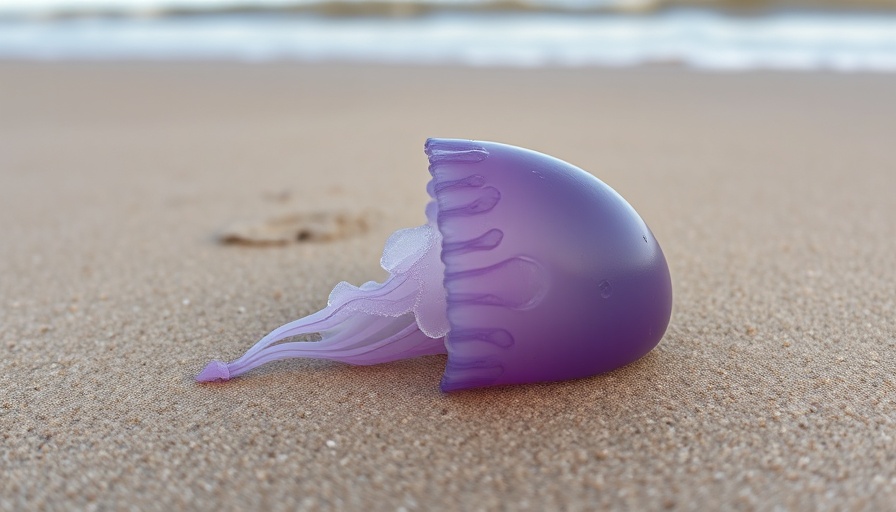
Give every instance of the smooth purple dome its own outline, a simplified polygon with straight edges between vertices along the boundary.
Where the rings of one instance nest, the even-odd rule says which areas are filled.
[[[614,190],[590,174],[561,160],[533,151],[498,143],[430,138],[426,145],[433,181],[428,188],[438,204],[437,223],[443,238],[442,259],[444,263],[450,330],[446,338],[449,361],[440,387],[447,391],[483,386],[572,379],[610,371],[639,359],[657,345],[665,331],[671,315],[672,291],[668,267],[657,240],[635,210]]]

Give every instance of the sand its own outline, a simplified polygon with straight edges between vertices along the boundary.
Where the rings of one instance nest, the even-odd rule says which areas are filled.
[[[896,495],[896,76],[780,73],[710,74],[663,67],[625,70],[502,70],[282,64],[34,64],[0,63],[0,509],[110,510],[591,510],[596,509],[895,510]],[[270,329],[323,307],[329,290],[342,279],[357,284],[386,276],[377,264],[384,240],[395,229],[422,224],[428,176],[422,145],[427,136],[491,139],[545,151],[593,172],[627,198],[651,227],[668,256],[676,301],[666,338],[646,358],[618,371],[582,380],[441,394],[437,388],[445,357],[435,356],[370,367],[301,360],[276,363],[222,385],[197,385],[192,378],[210,358],[234,359]],[[344,232],[330,226],[329,236],[265,244],[221,244],[217,237],[229,227],[280,218],[329,218],[340,215],[367,220]]]

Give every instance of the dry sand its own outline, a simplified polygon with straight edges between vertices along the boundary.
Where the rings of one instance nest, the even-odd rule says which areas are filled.
[[[705,74],[676,69],[594,70],[493,70],[296,65],[3,63],[0,67],[0,509],[391,510],[789,509],[895,510],[896,496],[896,77],[822,74]],[[677,296],[671,325],[662,343],[647,357],[617,372],[577,381],[441,394],[437,387],[445,359],[436,356],[371,367],[299,360],[273,364],[223,385],[197,385],[192,378],[210,358],[233,359],[271,328],[320,308],[334,284],[384,278],[377,259],[389,232],[422,223],[428,176],[421,144],[428,135],[496,140],[543,150],[592,171],[628,199],[652,227],[669,260]],[[371,218],[370,226],[335,237],[260,247],[218,244],[215,236],[237,221],[332,212]]]

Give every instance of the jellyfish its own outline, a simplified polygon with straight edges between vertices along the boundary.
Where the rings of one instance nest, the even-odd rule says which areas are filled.
[[[233,362],[212,361],[195,377],[199,382],[225,381],[272,361],[293,358],[325,359],[357,365],[369,365],[427,355],[448,354],[440,389],[445,392],[492,386],[575,379],[611,371],[641,358],[659,343],[668,325],[672,306],[672,288],[668,265],[654,235],[632,206],[610,187],[584,170],[542,153],[500,143],[453,139],[430,139],[424,144],[431,176],[425,225],[394,232],[386,242],[380,265],[390,274],[382,283],[370,281],[357,287],[342,281],[330,293],[325,309],[276,328]],[[318,333],[320,341],[289,341],[296,336]]]

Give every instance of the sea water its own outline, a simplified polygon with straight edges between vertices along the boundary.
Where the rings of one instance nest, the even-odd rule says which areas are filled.
[[[299,0],[270,0],[249,6],[225,0],[0,0],[0,59],[53,60],[223,60],[264,61],[279,60],[364,62],[405,64],[533,67],[544,66],[629,66],[658,63],[683,65],[706,70],[733,71],[762,69],[855,72],[896,72],[896,12],[771,11],[742,13],[679,8],[632,12],[618,7],[632,8],[636,0],[544,0],[495,9],[481,0],[390,0],[376,3]]]

